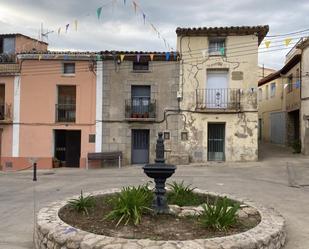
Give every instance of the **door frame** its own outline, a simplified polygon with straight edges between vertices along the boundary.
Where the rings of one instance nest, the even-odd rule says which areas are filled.
[[[225,147],[226,143],[226,122],[207,122],[207,161],[226,161],[226,145]],[[224,130],[223,147],[223,159],[221,160],[210,160],[209,157],[209,143],[208,145],[209,139],[208,141],[209,137],[209,125],[224,125]]]
[[[133,129],[135,128],[131,129],[131,164],[136,164],[134,163],[133,162],[133,131],[143,130],[144,131],[148,131],[148,146],[147,151],[148,149],[148,156],[147,154],[148,160],[148,164],[150,160],[149,161],[150,153],[150,129]]]

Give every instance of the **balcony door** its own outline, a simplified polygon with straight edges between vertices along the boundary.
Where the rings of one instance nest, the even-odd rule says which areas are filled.
[[[206,107],[208,108],[221,109],[221,108],[226,109],[228,106],[228,71],[226,70],[207,70],[207,77],[205,98],[206,102]]]
[[[76,86],[58,86],[58,100],[56,110],[56,121],[59,122],[75,122],[76,116],[75,118],[76,110]]]
[[[150,90],[150,86],[132,86],[131,91],[132,110],[133,114],[140,115],[144,115],[145,113],[149,113],[150,98],[151,92]]]

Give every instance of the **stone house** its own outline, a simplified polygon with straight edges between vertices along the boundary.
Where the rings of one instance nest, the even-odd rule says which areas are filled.
[[[245,27],[177,28],[177,50],[181,54],[180,69],[179,98],[182,117],[179,123],[179,129],[183,126],[183,138],[180,142],[180,150],[188,153],[191,162],[221,161],[253,161],[258,159],[258,121],[257,98],[258,66],[258,48],[269,30],[269,26],[257,26],[249,27]]]
[[[179,68],[178,55],[174,52],[169,53],[159,52],[136,52],[114,51],[106,51],[101,53],[103,73],[102,77],[103,89],[102,144],[102,152],[115,151],[122,151],[123,154],[124,164],[142,164],[154,160],[155,156],[155,147],[158,131],[164,132],[165,144],[168,156],[177,154],[178,134],[178,119],[177,115],[172,115],[167,112],[170,110],[178,110],[177,94],[179,81]]]

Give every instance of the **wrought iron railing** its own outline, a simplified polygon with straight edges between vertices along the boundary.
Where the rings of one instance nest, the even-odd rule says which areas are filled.
[[[0,54],[0,63],[16,63],[16,56],[15,54],[1,53]]]
[[[205,110],[211,109],[222,110],[236,110],[240,109],[240,89],[228,88],[222,88],[214,89],[210,88],[208,89],[197,89],[196,92],[196,109]]]
[[[127,119],[144,118],[142,119],[155,118],[156,116],[156,100],[151,99],[147,97],[132,97],[134,98],[125,101],[125,116]]]
[[[3,121],[7,121],[12,120],[12,105],[10,104],[0,104],[0,120]]]
[[[74,104],[56,104],[56,122],[75,122],[76,118],[76,105]]]

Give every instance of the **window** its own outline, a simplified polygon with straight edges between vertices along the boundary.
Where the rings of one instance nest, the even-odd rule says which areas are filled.
[[[272,84],[271,82],[270,89],[270,97],[274,97],[276,94],[276,84],[274,81]]]
[[[64,63],[63,66],[63,74],[75,74],[75,63]]]
[[[209,55],[225,55],[225,38],[210,38],[209,43]]]
[[[164,140],[170,140],[170,132],[164,132]]]
[[[95,134],[89,134],[89,143],[95,143]]]
[[[184,131],[182,132],[181,133],[181,140],[183,141],[187,141],[188,139],[188,132]]]
[[[289,75],[289,76],[287,80],[287,84],[288,84],[287,88],[287,92],[289,93],[293,91],[293,74]]]
[[[258,98],[261,103],[263,97],[263,93],[262,89],[259,89]]]
[[[266,85],[265,90],[265,99],[267,100],[269,96],[269,87],[270,86]]]
[[[0,84],[0,120],[4,120],[5,118],[5,84]]]
[[[56,121],[59,122],[75,122],[76,106],[76,86],[58,86],[58,102],[56,105]]]
[[[149,62],[147,61],[138,61],[140,62],[134,61],[133,64],[133,70],[136,71],[148,71],[149,69]]]

